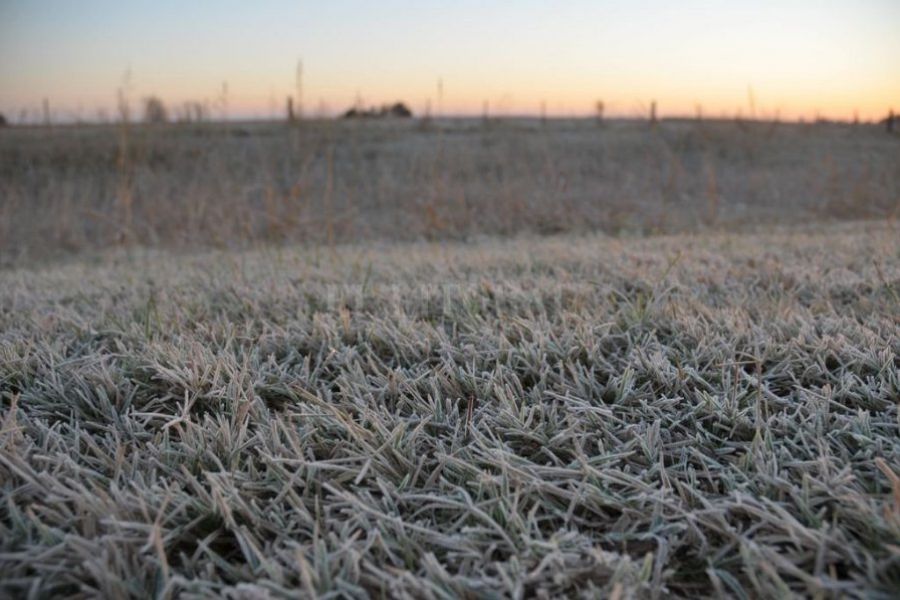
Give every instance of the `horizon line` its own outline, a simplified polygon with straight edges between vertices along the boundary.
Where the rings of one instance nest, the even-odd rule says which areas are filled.
[[[252,115],[219,116],[197,120],[171,118],[161,123],[150,123],[141,118],[134,118],[123,122],[133,126],[165,128],[182,125],[236,125],[281,124],[289,126],[296,126],[302,123],[335,122],[411,123],[449,121],[533,121],[539,123],[543,121],[589,121],[597,125],[616,122],[653,124],[654,120],[647,116],[627,115],[605,115],[601,118],[588,114],[562,115],[558,114],[520,113],[477,114],[473,113],[449,113],[438,115],[414,114],[408,117],[345,117],[343,113],[296,117],[293,122],[284,116],[279,117]],[[880,125],[892,116],[898,120],[900,116],[889,109],[882,118],[843,118],[820,115],[812,117],[751,116],[738,113],[731,115],[702,115],[679,113],[657,115],[654,122],[710,122],[719,123],[736,122],[758,124],[783,124],[790,125],[815,124]],[[119,119],[83,118],[52,119],[48,122],[39,118],[16,122],[7,118],[6,128],[40,129],[58,127],[98,126],[122,126],[123,120]]]

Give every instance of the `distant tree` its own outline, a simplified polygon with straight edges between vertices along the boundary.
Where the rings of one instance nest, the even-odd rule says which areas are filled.
[[[401,102],[397,102],[391,105],[384,105],[377,109],[374,107],[367,110],[357,107],[353,107],[344,112],[342,117],[346,119],[361,118],[409,118],[413,116],[413,112],[409,109],[407,105]]]
[[[155,96],[150,96],[144,99],[144,122],[150,124],[161,124],[168,121],[168,113],[165,105],[161,99]]]
[[[0,127],[6,127],[8,124],[7,118],[1,112],[0,114]]]
[[[409,118],[413,116],[412,112],[403,102],[398,102],[388,107],[382,108],[382,115],[387,116],[402,118]]]

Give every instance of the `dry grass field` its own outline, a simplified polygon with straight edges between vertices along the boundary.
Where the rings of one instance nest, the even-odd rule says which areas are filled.
[[[451,123],[310,123],[293,130],[268,123],[207,127],[10,129],[0,135],[0,597],[305,597],[892,598],[900,592],[900,238],[894,219],[900,197],[900,141],[873,127],[715,122],[636,123],[467,121]]]
[[[294,127],[271,123],[41,128],[0,129],[0,252],[7,263],[129,243],[166,248],[241,247],[258,244],[336,243],[366,239],[463,239],[480,234],[553,233],[603,231],[609,233],[669,233],[707,229],[744,229],[761,224],[848,219],[880,219],[896,216],[900,199],[900,139],[873,125],[766,123],[723,121],[664,121],[653,127],[641,121],[609,121],[600,126],[589,120],[497,120],[484,123],[478,119],[435,121],[308,121]]]

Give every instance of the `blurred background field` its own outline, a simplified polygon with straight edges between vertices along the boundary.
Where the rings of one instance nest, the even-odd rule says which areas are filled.
[[[470,119],[305,120],[292,125],[283,122],[127,124],[12,127],[0,130],[0,251],[4,265],[123,245],[175,248],[238,248],[257,244],[336,243],[369,239],[464,239],[479,235],[600,231],[613,234],[667,233],[713,229],[742,230],[775,223],[894,218],[900,205],[900,136],[888,134],[881,125],[823,122],[795,123],[740,120],[666,120],[653,124],[641,120]]]

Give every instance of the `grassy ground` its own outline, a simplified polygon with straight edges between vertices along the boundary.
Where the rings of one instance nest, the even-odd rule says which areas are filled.
[[[361,122],[312,121],[293,128],[278,123],[46,128],[8,128],[0,131],[0,266],[125,243],[171,248],[241,248],[258,243],[324,243],[386,239],[465,239],[472,235],[539,234],[594,231],[674,233],[707,228],[745,229],[747,225],[848,219],[876,219],[900,216],[900,138],[875,125],[773,123],[728,121],[664,121],[653,127],[642,121],[609,121],[600,126],[589,120],[550,120],[544,125],[533,119],[483,122],[476,120]]]
[[[0,272],[0,595],[144,597],[151,593],[251,598],[295,593],[437,598],[466,596],[743,597],[890,597],[900,590],[900,239],[894,225],[870,222],[745,234],[632,238],[569,236],[444,243],[391,244],[175,254],[145,250]]]

